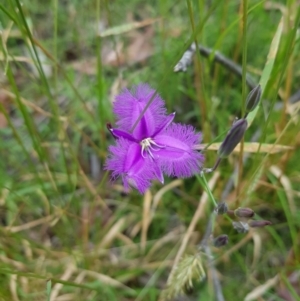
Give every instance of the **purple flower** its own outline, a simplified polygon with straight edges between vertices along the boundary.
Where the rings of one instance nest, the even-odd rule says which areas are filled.
[[[112,171],[112,178],[121,177],[126,191],[131,186],[135,187],[142,193],[151,185],[151,181],[156,179],[163,183],[164,181],[163,173],[171,176],[184,177],[188,177],[200,171],[204,157],[194,149],[194,145],[200,142],[201,134],[195,134],[193,127],[174,123],[175,112],[167,116],[164,102],[158,94],[146,84],[140,84],[131,90],[125,89],[121,94],[117,96],[114,105],[113,110],[117,117],[116,128],[109,127],[109,130],[116,139],[116,144],[109,148],[110,154],[105,168]],[[142,111],[148,106],[144,113]]]

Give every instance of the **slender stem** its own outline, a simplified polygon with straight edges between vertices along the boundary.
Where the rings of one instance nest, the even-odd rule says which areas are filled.
[[[243,49],[242,70],[242,107],[241,112],[243,117],[245,113],[246,87],[246,75],[247,69],[246,71],[247,61],[247,16],[248,0],[243,0]],[[238,163],[239,167],[238,180],[237,191],[237,195],[241,194],[240,193],[240,185],[242,180],[243,168],[243,164],[244,142],[244,137],[241,141],[240,146],[239,162]],[[238,203],[238,198],[237,201]]]
[[[210,217],[208,221],[204,235],[199,245],[198,244],[198,249],[201,251],[205,250],[208,246],[209,244],[209,240],[212,234],[213,234],[215,222],[216,216],[216,214],[213,210],[210,215]]]
[[[214,206],[217,207],[218,204],[217,203],[213,195],[211,190],[210,189],[207,181],[204,174],[200,175],[202,176],[196,175],[196,176],[199,182],[203,188],[204,188],[208,195]]]
[[[104,87],[103,72],[103,68],[101,56],[102,46],[103,41],[101,36],[99,35],[95,42],[96,42],[96,51],[97,71],[96,75],[97,91],[97,112],[99,117],[99,121],[100,121],[99,125],[101,144],[101,149],[103,152],[106,148],[107,143],[105,127],[104,126],[105,122],[104,121],[106,117],[105,114],[106,108],[105,110],[104,95]],[[107,12],[109,26],[111,26],[109,7],[106,1],[101,2],[100,0],[96,0],[95,15],[96,16],[97,24],[101,24],[101,12],[102,8]]]
[[[290,96],[292,85],[294,66],[293,62],[294,52],[292,52],[289,58],[287,68],[285,84],[285,90],[283,100],[283,104],[284,108],[282,111],[280,125],[282,129],[286,123],[286,118],[287,106],[288,100]],[[292,7],[293,1],[287,1],[287,14],[285,15],[286,27],[288,32],[290,32],[291,28],[292,23],[291,25],[290,19],[293,14]]]
[[[242,116],[244,116],[245,112],[245,106],[247,83],[246,85],[247,69],[247,22],[248,10],[247,12],[248,6],[248,0],[243,0],[243,43],[242,62],[242,106],[241,110],[242,112]]]
[[[53,52],[53,56],[56,62],[57,60],[58,62],[58,51],[57,47],[58,43],[57,44],[58,36],[58,0],[54,0],[53,2],[54,18],[54,25],[53,23],[54,29],[54,39],[53,43],[54,45]],[[55,92],[55,98],[57,94],[57,83],[58,67],[55,63],[53,66],[54,90]]]
[[[210,173],[216,170],[216,169],[219,165],[220,161],[221,163],[221,158],[217,158],[217,159],[213,167],[211,168],[203,168],[202,172],[205,173]]]
[[[203,130],[204,138],[204,140],[208,140],[209,136],[208,138],[206,134],[207,131],[204,131],[205,127],[205,123],[207,120],[207,114],[206,101],[204,93],[203,79],[200,60],[200,55],[198,45],[196,28],[193,16],[193,13],[191,0],[187,0],[187,3],[190,20],[194,38],[195,47],[197,50],[197,54],[195,63],[196,67],[195,72],[196,70],[195,77],[195,85],[198,101],[199,99],[199,105],[201,112],[201,126]]]

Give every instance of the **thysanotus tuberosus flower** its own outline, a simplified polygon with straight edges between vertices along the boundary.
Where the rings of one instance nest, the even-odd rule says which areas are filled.
[[[204,158],[205,157],[194,149],[195,145],[200,142],[201,135],[195,133],[194,128],[191,126],[173,123],[175,113],[167,115],[163,100],[157,93],[146,84],[139,84],[131,90],[125,89],[117,96],[113,106],[113,111],[117,118],[116,127],[109,126],[109,130],[116,139],[115,145],[109,147],[109,157],[106,163],[106,169],[111,170],[113,179],[121,176],[126,191],[131,186],[135,187],[142,193],[151,185],[151,181],[157,179],[162,183],[164,182],[163,173],[170,176],[183,177],[188,177],[200,172]]]

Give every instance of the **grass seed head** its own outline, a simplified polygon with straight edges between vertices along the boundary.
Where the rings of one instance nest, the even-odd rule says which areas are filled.
[[[179,295],[184,294],[185,291],[193,287],[193,280],[199,281],[203,281],[206,276],[203,266],[201,256],[199,253],[195,255],[187,255],[182,258],[168,280],[167,288],[161,293],[160,301],[170,300],[174,298]]]

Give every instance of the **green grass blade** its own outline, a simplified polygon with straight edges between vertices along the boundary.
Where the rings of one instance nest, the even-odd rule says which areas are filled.
[[[262,73],[262,75],[259,82],[261,86],[262,92],[262,100],[263,98],[266,87],[271,75],[278,52],[279,47],[281,38],[283,31],[283,19],[281,19],[278,26],[270,47],[270,48],[266,63]],[[252,112],[248,113],[247,119],[248,123],[248,127],[250,127],[261,106],[261,100],[259,104]]]

